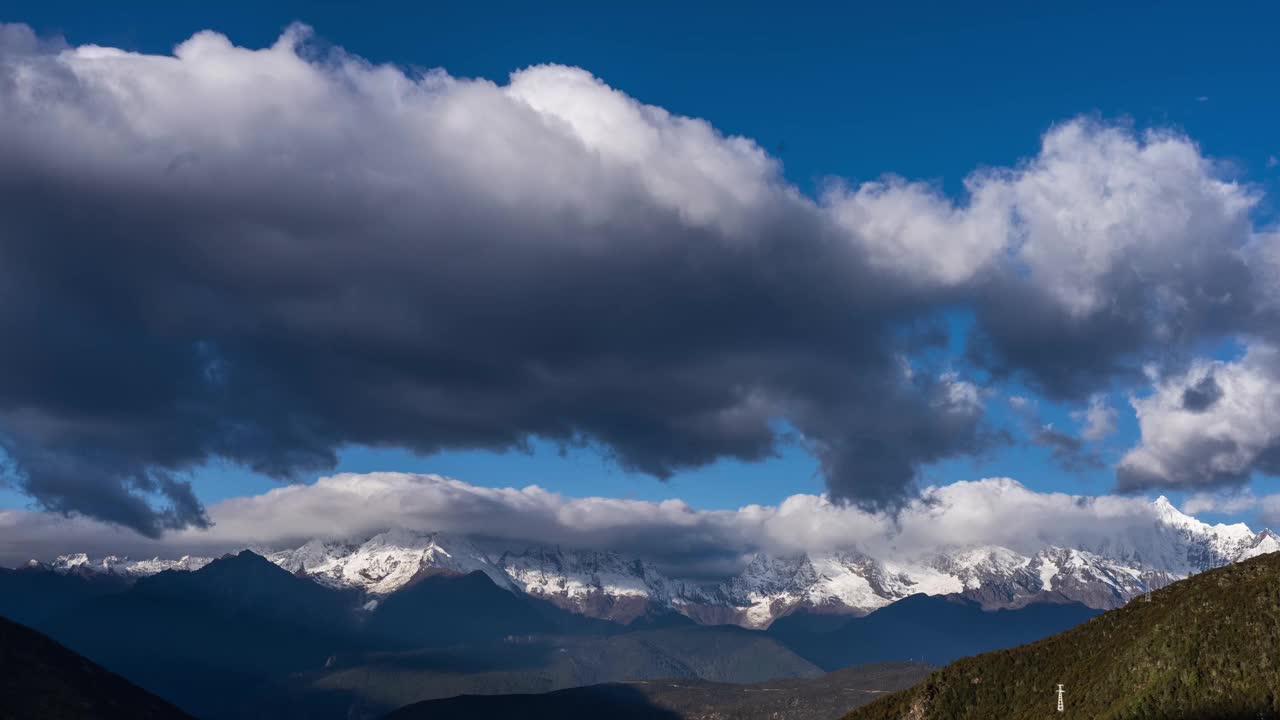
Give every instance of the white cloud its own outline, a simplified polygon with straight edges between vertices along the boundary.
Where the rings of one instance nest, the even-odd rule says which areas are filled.
[[[1203,513],[1222,513],[1232,515],[1238,515],[1255,509],[1270,501],[1270,497],[1259,498],[1247,492],[1239,493],[1194,493],[1185,499],[1182,506],[1182,512],[1193,515]]]
[[[1085,316],[1118,299],[1113,274],[1120,270],[1141,274],[1143,283],[1177,296],[1187,290],[1179,284],[1187,273],[1186,258],[1229,255],[1249,240],[1252,228],[1247,215],[1259,198],[1248,187],[1220,179],[1213,165],[1186,136],[1155,130],[1137,135],[1128,129],[1077,118],[1054,127],[1044,136],[1039,154],[1015,168],[983,170],[967,178],[968,204],[957,205],[932,186],[895,179],[863,184],[854,190],[836,183],[823,200],[840,225],[867,248],[874,262],[905,274],[948,285],[967,283],[997,264],[1026,273],[1026,279],[1074,316]]]
[[[1154,515],[1148,499],[1125,496],[1084,496],[1033,491],[1011,479],[994,478],[931,488],[895,517],[832,502],[819,495],[793,495],[776,506],[749,505],[736,510],[698,510],[679,500],[653,502],[595,497],[571,498],[538,487],[488,488],[434,475],[376,473],[325,477],[313,484],[281,487],[259,495],[226,500],[210,507],[213,528],[172,531],[156,541],[92,520],[24,511],[0,511],[0,558],[10,563],[75,551],[141,555],[221,552],[245,546],[287,546],[312,537],[354,538],[394,527],[484,535],[511,541],[609,549],[652,557],[671,572],[698,575],[731,572],[753,552],[818,552],[854,547],[881,558],[911,557],[946,546],[995,544],[1029,554],[1048,544],[1092,546],[1150,528]]]
[[[1123,457],[1118,468],[1121,485],[1129,490],[1160,486],[1192,489],[1241,486],[1256,471],[1274,475],[1280,468],[1280,354],[1271,346],[1255,342],[1238,361],[1197,360],[1185,372],[1157,381],[1150,396],[1132,399],[1141,434],[1139,444]]]
[[[1117,412],[1108,402],[1106,396],[1099,394],[1091,397],[1087,409],[1071,413],[1072,418],[1083,424],[1079,435],[1085,440],[1095,442],[1105,438],[1115,431]]]

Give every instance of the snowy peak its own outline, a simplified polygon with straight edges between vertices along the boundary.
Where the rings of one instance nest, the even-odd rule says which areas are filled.
[[[1280,537],[1268,529],[1265,529],[1256,535],[1250,545],[1239,553],[1235,559],[1237,562],[1270,553],[1280,551]]]
[[[308,576],[325,585],[341,588],[356,588],[375,595],[383,595],[396,591],[422,575],[437,573],[465,574],[478,570],[483,571],[501,587],[511,588],[510,580],[492,565],[487,556],[467,541],[438,534],[396,529],[375,535],[360,543],[312,540],[298,548],[266,554],[268,559],[290,572]]]
[[[1162,524],[1174,527],[1183,527],[1199,530],[1208,526],[1194,518],[1181,512],[1170,502],[1166,496],[1160,495],[1152,504],[1156,517]]]
[[[717,583],[701,584],[668,576],[647,559],[611,552],[496,543],[455,535],[398,528],[348,541],[314,539],[295,548],[260,553],[285,570],[331,587],[357,589],[366,595],[361,602],[373,604],[427,575],[484,572],[498,587],[543,599],[570,611],[625,624],[656,613],[679,612],[706,624],[732,623],[760,628],[789,613],[800,611],[862,615],[914,594],[962,594],[989,609],[1015,607],[1042,600],[1077,601],[1098,609],[1114,608],[1135,596],[1201,571],[1280,550],[1280,537],[1266,529],[1256,534],[1243,524],[1209,525],[1179,511],[1163,496],[1152,503],[1150,518],[1073,547],[1054,545],[1018,550],[996,545],[943,547],[912,557],[876,558],[852,548],[820,554],[753,555],[738,574]],[[110,556],[96,561],[83,554],[63,555],[45,567],[59,573],[109,573],[132,578],[168,570],[195,570],[210,562],[208,558],[134,560]]]
[[[67,574],[100,573],[114,574],[132,578],[155,574],[167,570],[194,571],[211,562],[211,558],[186,556],[176,560],[167,560],[158,558],[134,560],[127,557],[107,556],[98,561],[92,561],[85,552],[59,556],[46,567],[56,572]],[[27,564],[30,567],[44,566],[37,561],[33,560]]]

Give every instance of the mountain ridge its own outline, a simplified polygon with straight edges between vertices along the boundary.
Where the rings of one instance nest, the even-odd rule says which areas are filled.
[[[499,587],[539,598],[581,615],[626,624],[662,613],[676,612],[703,624],[732,624],[763,629],[779,618],[799,611],[860,616],[914,594],[963,594],[989,610],[1020,607],[1037,602],[1077,602],[1101,610],[1119,607],[1131,598],[1205,570],[1280,550],[1280,537],[1267,529],[1255,533],[1244,524],[1210,525],[1178,511],[1163,495],[1152,504],[1152,526],[1101,537],[1093,543],[1074,547],[1048,545],[1026,555],[999,545],[942,547],[905,559],[878,559],[852,548],[819,554],[753,555],[738,574],[717,583],[698,583],[668,576],[652,561],[619,553],[478,540],[460,535],[395,528],[360,539],[341,541],[314,539],[292,549],[258,551],[279,567],[329,587],[362,592],[369,609],[422,575],[484,573]],[[94,563],[84,554],[60,557],[45,567],[59,573],[100,573],[135,579],[166,570],[196,570],[210,559],[187,556],[177,560],[134,560],[111,556]]]

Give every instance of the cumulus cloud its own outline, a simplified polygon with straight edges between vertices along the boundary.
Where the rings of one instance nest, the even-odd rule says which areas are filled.
[[[350,540],[392,528],[476,534],[510,543],[535,543],[609,550],[650,558],[676,575],[703,576],[734,573],[755,552],[786,554],[856,548],[882,559],[909,559],[944,547],[993,544],[1030,554],[1049,544],[1093,547],[1137,531],[1149,530],[1155,517],[1147,499],[1121,496],[1094,497],[1035,492],[1010,479],[996,478],[927,488],[896,515],[834,502],[827,496],[794,495],[775,506],[748,505],[736,510],[698,510],[679,500],[653,502],[599,497],[571,498],[538,487],[488,488],[434,475],[376,473],[336,475],[311,484],[280,487],[256,496],[234,498],[210,506],[212,528],[169,531],[160,539],[147,539],[104,522],[25,511],[0,511],[0,558],[11,564],[71,552],[172,556],[185,553],[213,554],[247,546],[268,548],[290,546],[314,537]]]
[[[600,447],[625,468],[661,477],[724,457],[755,460],[774,453],[779,419],[799,430],[821,461],[834,495],[880,507],[908,497],[919,464],[982,447],[981,413],[940,372],[903,375],[891,327],[924,297],[877,276],[854,243],[811,202],[781,180],[777,163],[749,139],[723,136],[707,123],[642,104],[576,67],[537,66],[514,73],[507,85],[453,78],[441,71],[417,75],[307,46],[308,30],[294,26],[266,50],[239,49],[218,33],[201,32],[162,57],[91,46],[44,52],[19,32],[0,68],[0,206],[9,220],[0,252],[1,334],[25,348],[0,358],[0,432],[22,489],[53,511],[88,513],[154,535],[170,527],[207,522],[179,473],[215,456],[285,480],[330,468],[339,449],[354,444],[403,446],[426,454],[446,448],[518,448],[532,437]]]
[[[784,181],[777,161],[752,141],[635,100],[579,67],[537,66],[514,72],[507,84],[402,70],[315,46],[297,25],[267,49],[242,49],[215,32],[199,32],[166,57],[42,41],[20,25],[0,32],[0,203],[0,336],[23,351],[0,354],[0,441],[15,485],[52,511],[86,514],[154,536],[211,520],[183,478],[186,471],[216,457],[288,481],[324,471],[350,445],[400,446],[425,454],[448,448],[519,448],[533,437],[600,448],[625,468],[661,477],[725,457],[758,460],[775,452],[781,422],[795,428],[820,460],[832,498],[879,510],[909,503],[921,464],[981,451],[995,441],[970,384],[946,361],[933,368],[913,357],[899,329],[960,306],[978,315],[970,356],[1000,376],[1017,372],[1055,396],[1082,400],[1101,383],[1168,347],[1236,329],[1256,298],[1247,255],[1253,192],[1229,180],[1184,136],[1073,119],[1048,131],[1037,155],[1015,167],[976,171],[957,200],[926,184],[891,178],[860,184],[836,181],[815,200]]]
[[[1040,155],[1012,175],[998,180],[1007,188],[1016,229],[1011,261],[1003,277],[984,288],[979,312],[983,334],[971,349],[975,357],[999,373],[1020,373],[1052,396],[1077,400],[1100,387],[1107,378],[1136,376],[1141,358],[1155,350],[1172,351],[1195,339],[1240,329],[1252,311],[1253,277],[1240,251],[1253,239],[1248,213],[1258,198],[1249,188],[1221,178],[1213,163],[1186,137],[1158,130],[1137,134],[1121,128],[1080,121],[1057,127],[1046,135]]]
[[[1117,473],[1120,490],[1139,490],[1155,487],[1180,487],[1190,489],[1241,487],[1256,472],[1275,476],[1280,470],[1280,354],[1271,345],[1255,343],[1237,361],[1197,360],[1184,372],[1157,381],[1150,395],[1132,400],[1138,419],[1141,435],[1139,444],[1122,458]]]

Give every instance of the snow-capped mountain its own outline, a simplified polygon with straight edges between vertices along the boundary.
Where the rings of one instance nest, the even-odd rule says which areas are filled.
[[[375,535],[360,543],[326,542],[314,539],[295,549],[262,553],[271,561],[290,572],[311,577],[318,582],[332,587],[357,588],[374,595],[383,595],[399,589],[418,577],[436,573],[464,574],[477,570],[483,571],[501,587],[512,589],[516,588],[507,575],[496,567],[489,556],[464,539],[435,533],[424,533],[397,529]]]
[[[854,550],[818,555],[754,555],[740,573],[720,583],[701,584],[667,576],[648,560],[613,553],[545,547],[509,547],[453,535],[396,529],[353,542],[310,541],[296,548],[261,553],[280,567],[332,587],[357,589],[367,594],[367,606],[425,576],[442,573],[461,574],[481,570],[500,587],[535,596],[584,615],[626,623],[657,612],[676,611],[705,624],[733,623],[759,629],[796,610],[862,615],[913,594],[964,594],[989,608],[1018,607],[1034,602],[1077,601],[1100,610],[1119,606],[1132,597],[1202,571],[1280,549],[1280,537],[1268,530],[1255,533],[1243,524],[1209,525],[1181,513],[1162,497],[1154,502],[1151,526],[1130,528],[1079,547],[1044,547],[1028,556],[1000,546],[946,547],[905,560],[880,560]],[[107,572],[132,577],[168,570],[193,570],[209,562],[208,558],[133,560],[111,557],[92,563],[85,554],[60,557],[47,567],[58,572]]]
[[[156,574],[166,570],[189,571],[197,570],[210,562],[212,558],[186,556],[173,560],[157,558],[147,559],[132,559],[113,556],[107,556],[93,562],[86,553],[58,556],[52,563],[45,564],[33,559],[27,566],[32,567],[43,567],[61,573],[109,573],[131,578]]]

